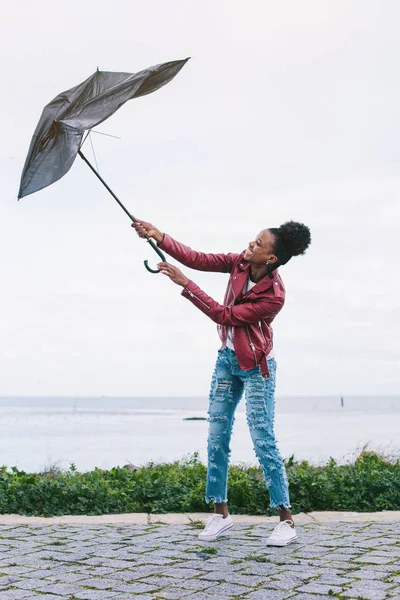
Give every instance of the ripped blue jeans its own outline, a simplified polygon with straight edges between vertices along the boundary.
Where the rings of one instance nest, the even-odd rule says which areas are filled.
[[[276,361],[272,359],[268,361],[270,378],[263,378],[259,367],[248,371],[241,371],[234,351],[228,348],[221,348],[218,352],[218,356],[211,385],[209,409],[208,462],[206,493],[206,502],[227,502],[227,489],[230,443],[235,411],[244,391],[246,399],[246,416],[256,455],[260,463],[264,475],[264,479],[270,495],[270,507],[290,508],[290,502],[287,476],[282,458],[278,450],[274,432]]]

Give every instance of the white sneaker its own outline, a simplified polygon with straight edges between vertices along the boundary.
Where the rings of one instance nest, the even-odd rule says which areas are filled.
[[[204,541],[213,541],[217,539],[221,534],[229,529],[233,526],[233,523],[230,515],[223,519],[223,515],[217,514],[214,513],[207,523],[203,531],[199,534],[198,539]]]
[[[269,538],[267,539],[266,544],[269,546],[277,546],[282,547],[287,545],[293,542],[297,539],[297,536],[295,528],[290,526],[293,525],[293,521],[289,520],[285,520],[280,522],[275,528]]]

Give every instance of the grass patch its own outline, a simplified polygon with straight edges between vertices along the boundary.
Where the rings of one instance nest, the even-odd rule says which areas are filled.
[[[217,549],[214,547],[208,546],[204,546],[206,547],[201,547],[201,548],[200,552],[205,554],[212,555],[216,555],[217,553]]]
[[[270,559],[264,556],[260,556],[252,554],[251,554],[247,556],[246,556],[244,560],[248,560],[260,563],[269,563],[270,561]]]
[[[213,508],[205,502],[206,467],[195,454],[180,461],[159,464],[149,463],[134,471],[118,467],[108,470],[95,469],[89,472],[79,472],[74,464],[64,472],[52,466],[41,473],[29,473],[15,468],[0,467],[0,514],[17,514],[37,516],[48,516],[88,514],[92,515],[134,512],[157,513],[167,513],[210,512]],[[351,511],[364,512],[388,510],[400,510],[400,458],[386,456],[365,449],[354,459],[344,464],[339,464],[332,458],[323,466],[316,466],[304,461],[296,461],[293,456],[285,462],[290,488],[293,513],[316,511]],[[269,508],[269,498],[260,468],[234,464],[229,471],[229,487],[230,513],[235,514],[274,515],[276,510]],[[195,520],[191,525],[199,529],[205,525]]]
[[[46,546],[65,546],[66,544],[65,542],[61,541],[56,541],[47,543],[43,544]]]
[[[201,520],[194,520],[190,519],[189,527],[196,529],[203,529],[205,526],[204,522]]]

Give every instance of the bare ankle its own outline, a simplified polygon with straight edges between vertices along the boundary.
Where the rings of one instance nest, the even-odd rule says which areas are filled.
[[[216,514],[220,514],[225,518],[229,515],[228,506],[228,504],[226,503],[215,503],[214,506],[214,513]]]
[[[294,527],[294,523],[292,515],[290,510],[282,507],[279,510],[280,521],[284,521],[288,520],[291,521],[291,527],[295,528]]]

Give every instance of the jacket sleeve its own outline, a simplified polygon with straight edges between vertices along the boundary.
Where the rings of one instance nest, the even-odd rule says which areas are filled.
[[[217,324],[229,326],[241,326],[268,318],[273,319],[283,306],[283,298],[272,296],[267,298],[264,296],[253,302],[248,302],[227,307],[220,304],[214,300],[196,285],[193,281],[189,281],[188,285],[182,290],[182,295],[188,299],[198,308],[212,320]]]
[[[198,252],[183,244],[175,240],[167,234],[164,234],[164,240],[159,244],[159,248],[184,265],[195,270],[222,272],[226,273],[231,272],[233,265],[239,254],[230,253],[228,254],[217,254]]]

